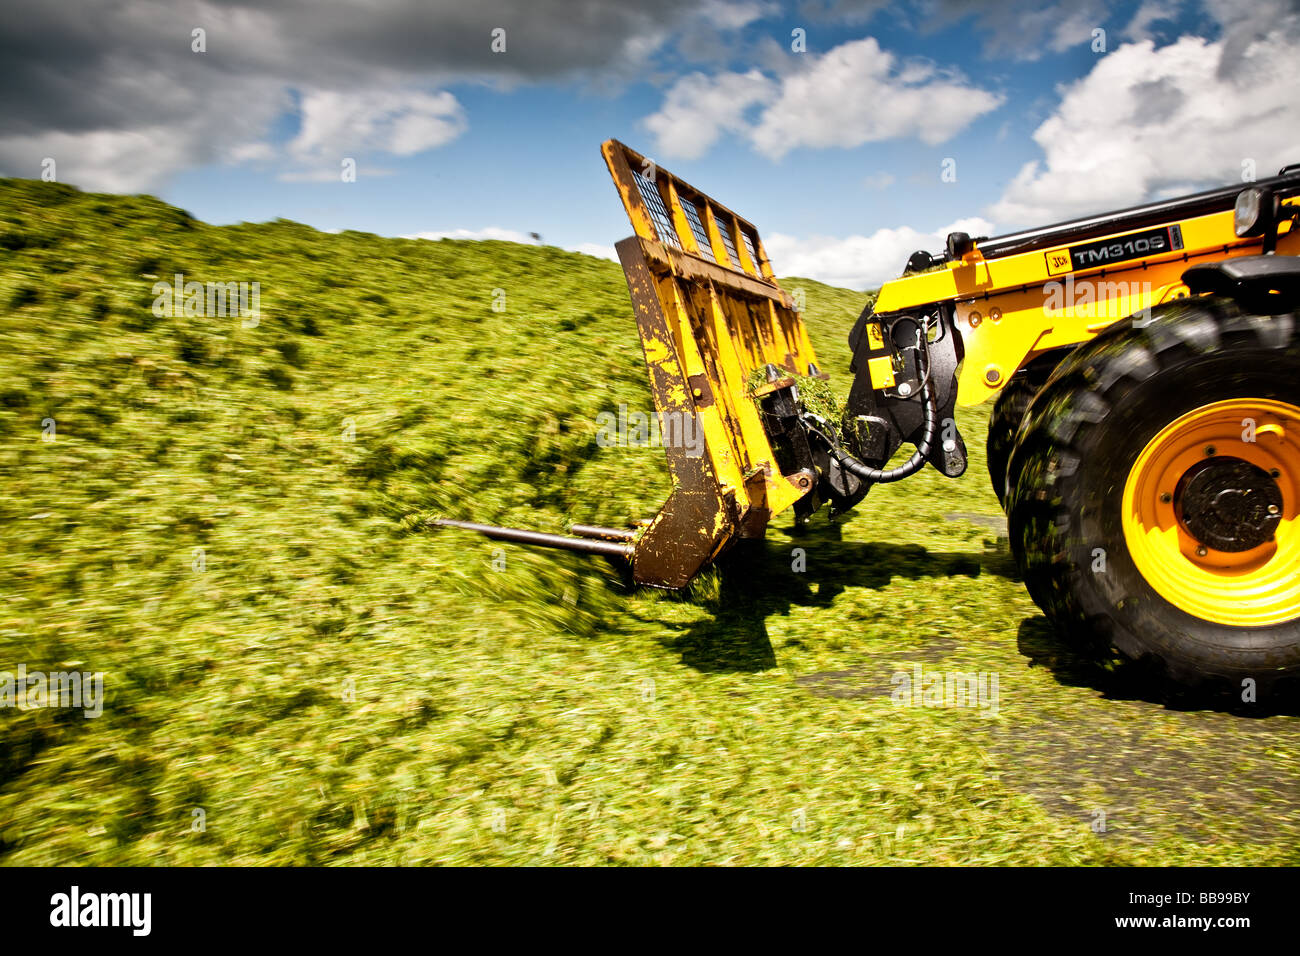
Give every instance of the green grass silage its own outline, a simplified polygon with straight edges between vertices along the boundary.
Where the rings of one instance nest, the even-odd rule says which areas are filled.
[[[1053,640],[995,540],[999,518],[980,454],[986,409],[959,414],[974,453],[969,476],[952,483],[931,470],[873,495],[842,525],[818,518],[797,538],[787,516],[776,522],[758,559],[710,570],[684,595],[630,590],[601,560],[511,547],[455,532],[420,532],[423,517],[442,515],[562,531],[569,520],[608,525],[653,514],[670,490],[660,450],[598,444],[599,414],[652,407],[624,281],[617,264],[551,248],[321,233],[290,221],[213,228],[151,198],[87,195],[62,186],[0,179],[0,299],[4,371],[0,392],[0,669],[103,671],[107,698],[101,718],[59,709],[0,710],[0,860],[7,864],[572,863],[1234,863],[1297,863],[1297,719],[1178,711],[1112,693]],[[998,673],[999,711],[893,706],[893,676],[916,667]],[[198,282],[258,281],[260,319],[153,316],[153,284],[179,273]],[[863,295],[791,278],[785,288],[803,288],[818,359],[844,397],[847,334]]]

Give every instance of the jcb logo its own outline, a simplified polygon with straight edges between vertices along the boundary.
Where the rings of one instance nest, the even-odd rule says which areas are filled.
[[[1060,251],[1058,252],[1050,252],[1045,254],[1046,261],[1049,274],[1054,275],[1069,271],[1071,260],[1068,251]]]

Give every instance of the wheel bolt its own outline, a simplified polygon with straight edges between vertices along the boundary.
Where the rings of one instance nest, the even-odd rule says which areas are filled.
[[[1268,505],[1268,514],[1275,515],[1279,513],[1279,509],[1277,505],[1273,504]]]
[[[1205,546],[1198,546],[1196,549],[1197,556],[1203,557],[1207,555],[1207,550]]]
[[[1274,479],[1280,478],[1280,470],[1275,468],[1270,470],[1269,475]]]
[[[1210,445],[1205,447],[1204,452],[1207,457],[1213,457],[1216,453],[1216,449],[1214,445]]]
[[[1172,494],[1167,492],[1160,495],[1160,501],[1163,503],[1170,503],[1172,500]]]

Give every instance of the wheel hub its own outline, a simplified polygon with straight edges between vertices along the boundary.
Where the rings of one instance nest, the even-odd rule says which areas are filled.
[[[1300,614],[1300,406],[1270,399],[1242,398],[1211,402],[1177,417],[1151,438],[1132,464],[1121,494],[1121,516],[1125,542],[1133,564],[1152,589],[1171,604],[1203,620],[1239,627],[1264,626],[1295,620]]]
[[[1174,496],[1178,520],[1196,540],[1207,547],[1230,553],[1238,553],[1255,548],[1272,539],[1280,522],[1283,499],[1280,488],[1267,471],[1242,459],[1228,456],[1217,456],[1193,465],[1181,478]]]

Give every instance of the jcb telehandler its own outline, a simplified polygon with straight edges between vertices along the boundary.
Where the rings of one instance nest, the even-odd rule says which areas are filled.
[[[929,464],[950,478],[964,474],[968,454],[953,409],[996,399],[988,430],[988,471],[1008,517],[1011,549],[1033,599],[1062,633],[1097,653],[1143,660],[1174,682],[1276,685],[1300,674],[1300,164],[1274,177],[995,238],[950,234],[943,254],[914,253],[901,278],[886,283],[849,333],[853,381],[842,418],[832,421],[806,407],[809,379],[824,379],[794,301],[778,284],[753,224],[613,139],[601,148],[636,234],[618,243],[659,415],[704,438],[702,443],[664,440],[674,491],[652,522],[637,530],[576,526],[565,536],[441,520],[497,538],[625,558],[637,583],[679,589],[737,539],[761,537],[771,518],[790,508],[800,521],[827,503],[837,513],[851,508],[877,483],[900,481]],[[889,464],[904,443],[915,449],[901,464]]]

